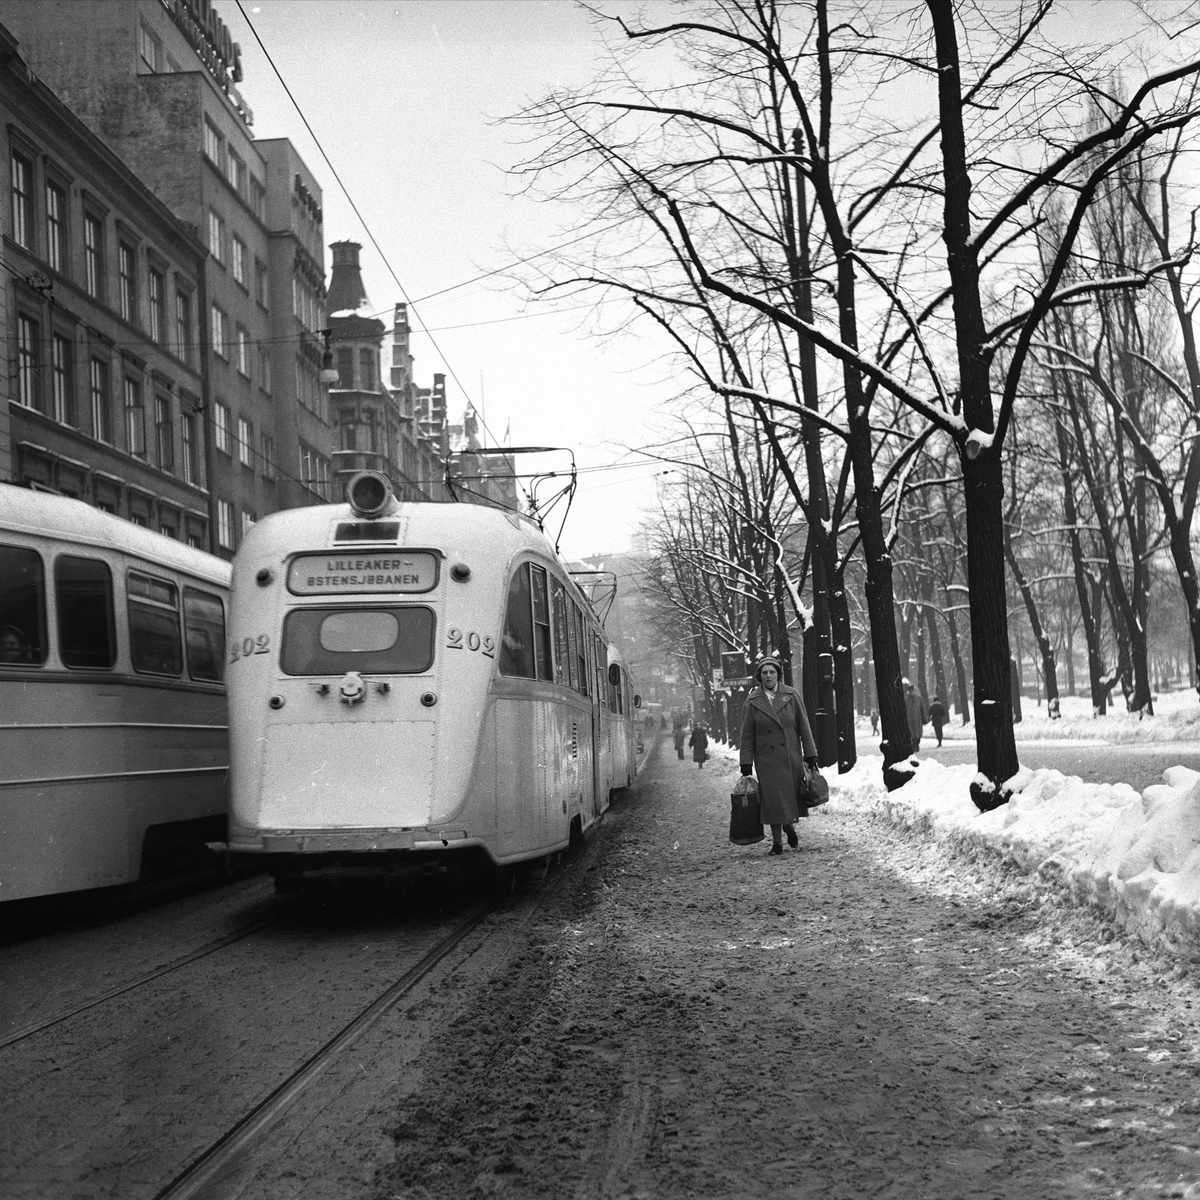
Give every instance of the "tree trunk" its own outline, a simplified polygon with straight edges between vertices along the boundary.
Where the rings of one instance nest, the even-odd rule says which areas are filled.
[[[961,646],[957,626],[956,615],[952,610],[946,613],[949,630],[952,656],[955,667],[957,694],[956,705],[964,727],[971,721],[971,712],[968,699],[968,682],[961,651]]]
[[[1060,715],[1060,704],[1053,648],[1041,622],[1032,590],[1013,552],[1009,532],[1005,530],[1005,551],[1009,566],[1024,602],[1034,638],[1040,652],[1042,661],[1042,674],[1046,693],[1048,717],[1056,720]]]
[[[1009,799],[1003,785],[1019,768],[1013,726],[1003,538],[1003,482],[1000,446],[989,444],[995,429],[990,383],[986,325],[983,318],[977,249],[970,235],[971,185],[966,159],[961,84],[954,9],[948,0],[926,0],[933,27],[937,62],[944,193],[944,234],[954,311],[962,413],[971,434],[959,444],[963,470],[968,546],[967,565],[975,687],[978,775],[971,785],[972,800],[984,812]]]
[[[839,774],[848,771],[856,764],[855,713],[853,702],[854,690],[854,669],[850,618],[843,573],[840,569],[833,577],[829,598],[835,677],[838,755]]]
[[[949,700],[949,696],[942,658],[939,634],[936,621],[936,612],[930,604],[924,609],[934,676],[935,694],[946,704]]]

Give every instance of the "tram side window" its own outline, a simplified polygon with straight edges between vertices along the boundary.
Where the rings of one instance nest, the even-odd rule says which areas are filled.
[[[578,614],[573,603],[569,600],[564,591],[564,616],[568,627],[567,642],[569,685],[573,690],[581,690],[579,675],[579,634],[577,618]]]
[[[625,709],[625,674],[619,666],[616,666],[617,677],[616,696],[616,704],[618,715],[624,715]]]
[[[564,585],[559,580],[551,578],[551,592],[554,623],[554,650],[555,682],[565,685],[573,686],[568,677],[571,660],[568,643],[568,603]]]
[[[182,675],[181,628],[177,587],[169,581],[131,571],[127,575],[128,611],[131,662],[135,672],[175,676]]]
[[[521,563],[514,572],[509,585],[499,662],[501,675],[534,678],[532,599],[530,587],[528,563]]]
[[[44,567],[41,556],[34,550],[22,547],[0,545],[0,666],[39,665],[44,663],[47,651]]]
[[[66,667],[88,669],[110,669],[116,661],[115,614],[111,571],[106,563],[100,560],[64,555],[55,561],[55,578],[60,655]]]
[[[594,660],[595,667],[594,674],[597,698],[602,705],[606,704],[608,700],[606,677],[606,668],[607,656],[604,644],[598,636],[593,635]]]
[[[427,671],[433,664],[435,624],[433,611],[427,607],[409,606],[389,606],[385,608],[308,608],[292,610],[285,619],[280,663],[284,672],[293,675],[327,675],[356,671],[374,674],[415,674]]]
[[[184,615],[188,670],[190,677],[195,680],[217,682],[223,680],[225,632],[223,603],[220,598],[191,588],[184,588]]]
[[[530,563],[532,586],[535,667],[536,677],[543,680],[552,680],[554,676],[551,652],[551,623],[546,569]]]
[[[590,695],[587,664],[588,650],[587,629],[581,610],[575,605],[574,610],[574,617],[577,631],[576,636],[577,680],[576,685],[578,690],[585,695]]]

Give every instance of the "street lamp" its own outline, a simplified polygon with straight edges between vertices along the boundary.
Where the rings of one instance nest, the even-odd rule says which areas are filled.
[[[322,358],[322,365],[319,376],[320,382],[330,387],[340,381],[340,375],[334,364],[333,354],[330,345],[331,329],[323,329],[319,331],[322,335],[324,340],[324,350]]]

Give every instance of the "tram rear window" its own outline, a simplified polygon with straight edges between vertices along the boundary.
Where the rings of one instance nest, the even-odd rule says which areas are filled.
[[[111,572],[107,564],[100,560],[64,555],[55,560],[55,580],[60,653],[64,666],[86,669],[109,669],[116,661],[115,615]]]
[[[44,569],[41,557],[36,551],[21,547],[0,545],[0,666],[41,665],[46,659],[46,614]]]
[[[128,612],[132,666],[136,672],[176,676],[182,675],[181,630],[177,587],[169,581],[131,571],[127,575]]]
[[[428,670],[433,663],[435,622],[433,609],[417,606],[296,609],[288,614],[284,622],[281,664],[283,672],[293,675],[340,674],[350,670],[374,674],[415,674]]]
[[[188,671],[192,679],[219,683],[223,679],[225,632],[224,612],[221,598],[190,588],[184,588],[184,613],[186,636]]]

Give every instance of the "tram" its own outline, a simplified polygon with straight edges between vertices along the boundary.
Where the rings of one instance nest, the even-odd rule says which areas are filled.
[[[175,875],[213,863],[205,844],[225,838],[228,732],[223,678],[225,626],[231,567],[219,559],[69,498],[0,483],[0,903]]]
[[[516,863],[542,861],[589,835],[616,791],[631,784],[636,773],[633,696],[629,677],[589,603],[536,523],[513,512],[476,504],[399,502],[384,476],[364,471],[349,481],[346,504],[278,512],[254,524],[235,559],[227,673],[231,719],[230,852],[262,857],[281,891],[293,890],[307,879],[360,874],[395,878],[458,871],[472,864],[502,873]]]

